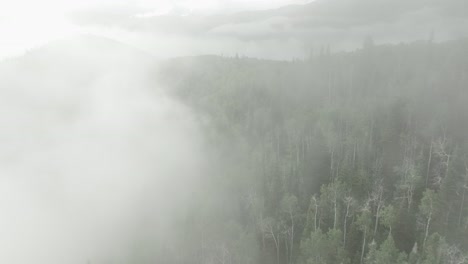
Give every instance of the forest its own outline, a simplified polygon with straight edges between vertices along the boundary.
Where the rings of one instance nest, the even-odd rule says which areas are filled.
[[[194,109],[206,135],[205,144],[210,147],[213,160],[209,177],[210,187],[193,193],[193,205],[177,225],[174,242],[166,245],[165,263],[194,263],[335,264],[357,263],[466,264],[468,260],[468,42],[464,39],[436,43],[432,34],[425,40],[412,43],[377,45],[370,36],[364,40],[361,48],[350,52],[334,51],[328,46],[311,51],[308,58],[289,61],[274,61],[248,58],[241,55],[183,57],[167,60],[155,75],[162,80],[169,92]]]

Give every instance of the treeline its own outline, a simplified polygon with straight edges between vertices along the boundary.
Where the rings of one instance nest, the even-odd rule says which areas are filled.
[[[175,59],[166,63],[159,74],[172,92],[198,112],[202,120],[207,120],[208,145],[212,146],[216,157],[208,180],[212,185],[206,193],[194,194],[194,203],[175,237],[185,237],[172,245],[179,256],[167,258],[167,262],[182,263],[344,263],[468,263],[468,42],[464,40],[438,44],[430,40],[411,44],[375,46],[369,38],[359,51],[335,54],[325,47],[306,60],[283,62],[211,56]]]

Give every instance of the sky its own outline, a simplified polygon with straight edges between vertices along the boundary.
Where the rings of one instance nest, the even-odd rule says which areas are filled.
[[[306,0],[195,0],[107,0],[44,0],[40,1],[30,0],[18,0],[16,1],[6,1],[1,4],[0,15],[14,15],[30,13],[42,14],[46,15],[62,13],[68,11],[77,9],[104,6],[122,6],[135,7],[149,9],[165,9],[171,7],[181,7],[201,11],[216,11],[230,9],[268,9],[290,4],[295,4],[309,2]]]
[[[0,59],[19,55],[25,51],[32,48],[43,45],[51,41],[72,35],[83,33],[83,29],[72,23],[69,18],[70,13],[79,10],[97,8],[119,8],[141,10],[141,15],[154,14],[164,14],[176,8],[181,8],[196,13],[211,13],[241,10],[264,9],[275,8],[283,5],[305,3],[309,0],[195,0],[82,0],[43,0],[39,1],[35,0],[18,0],[14,1],[2,1],[0,4],[0,36],[2,36],[0,43]]]

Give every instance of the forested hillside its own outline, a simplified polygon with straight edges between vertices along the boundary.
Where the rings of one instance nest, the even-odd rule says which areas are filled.
[[[342,263],[468,263],[468,41],[462,40],[438,44],[431,40],[410,44],[376,46],[367,38],[362,48],[353,52],[337,53],[325,48],[306,60],[284,62],[260,60],[238,57],[230,58],[211,56],[172,59],[158,73],[170,91],[196,110],[208,133],[206,144],[211,146],[216,157],[210,182],[214,187],[194,196],[206,197],[187,215],[179,230],[185,239],[175,244],[183,249],[174,261],[180,263],[321,263],[325,264]]]

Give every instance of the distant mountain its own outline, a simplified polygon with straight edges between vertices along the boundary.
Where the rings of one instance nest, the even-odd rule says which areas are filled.
[[[116,64],[128,63],[134,61],[143,62],[147,62],[151,61],[151,55],[145,52],[115,40],[99,36],[91,35],[80,35],[51,42],[43,46],[29,50],[22,56],[10,58],[0,62],[0,67],[13,64],[17,66],[26,66],[30,64],[42,63],[41,67],[73,67],[75,63],[85,63],[94,68],[99,67],[111,66]]]
[[[78,36],[57,41],[41,47],[26,52],[23,56],[11,58],[0,62],[0,85],[17,86],[29,85],[35,82],[40,82],[42,86],[50,82],[49,85],[57,86],[62,82],[68,86],[74,84],[78,85],[83,82],[99,77],[106,73],[116,72],[135,71],[138,69],[143,69],[155,61],[151,55],[132,47],[113,40],[101,37],[89,35]],[[17,73],[21,73],[26,78],[18,78]]]
[[[107,98],[111,95],[119,95],[134,92],[149,83],[146,79],[151,76],[148,72],[151,68],[155,58],[139,50],[118,42],[104,38],[92,36],[81,36],[58,41],[30,51],[22,56],[5,60],[0,63],[0,105],[5,109],[0,118],[8,118],[10,112],[26,114],[15,120],[15,124],[23,122],[25,127],[29,127],[32,119],[38,122],[52,122],[51,126],[63,121],[49,121],[52,120],[73,120],[72,116],[82,113],[91,104],[100,107],[106,103],[99,103],[94,100],[103,100],[108,103]]]

